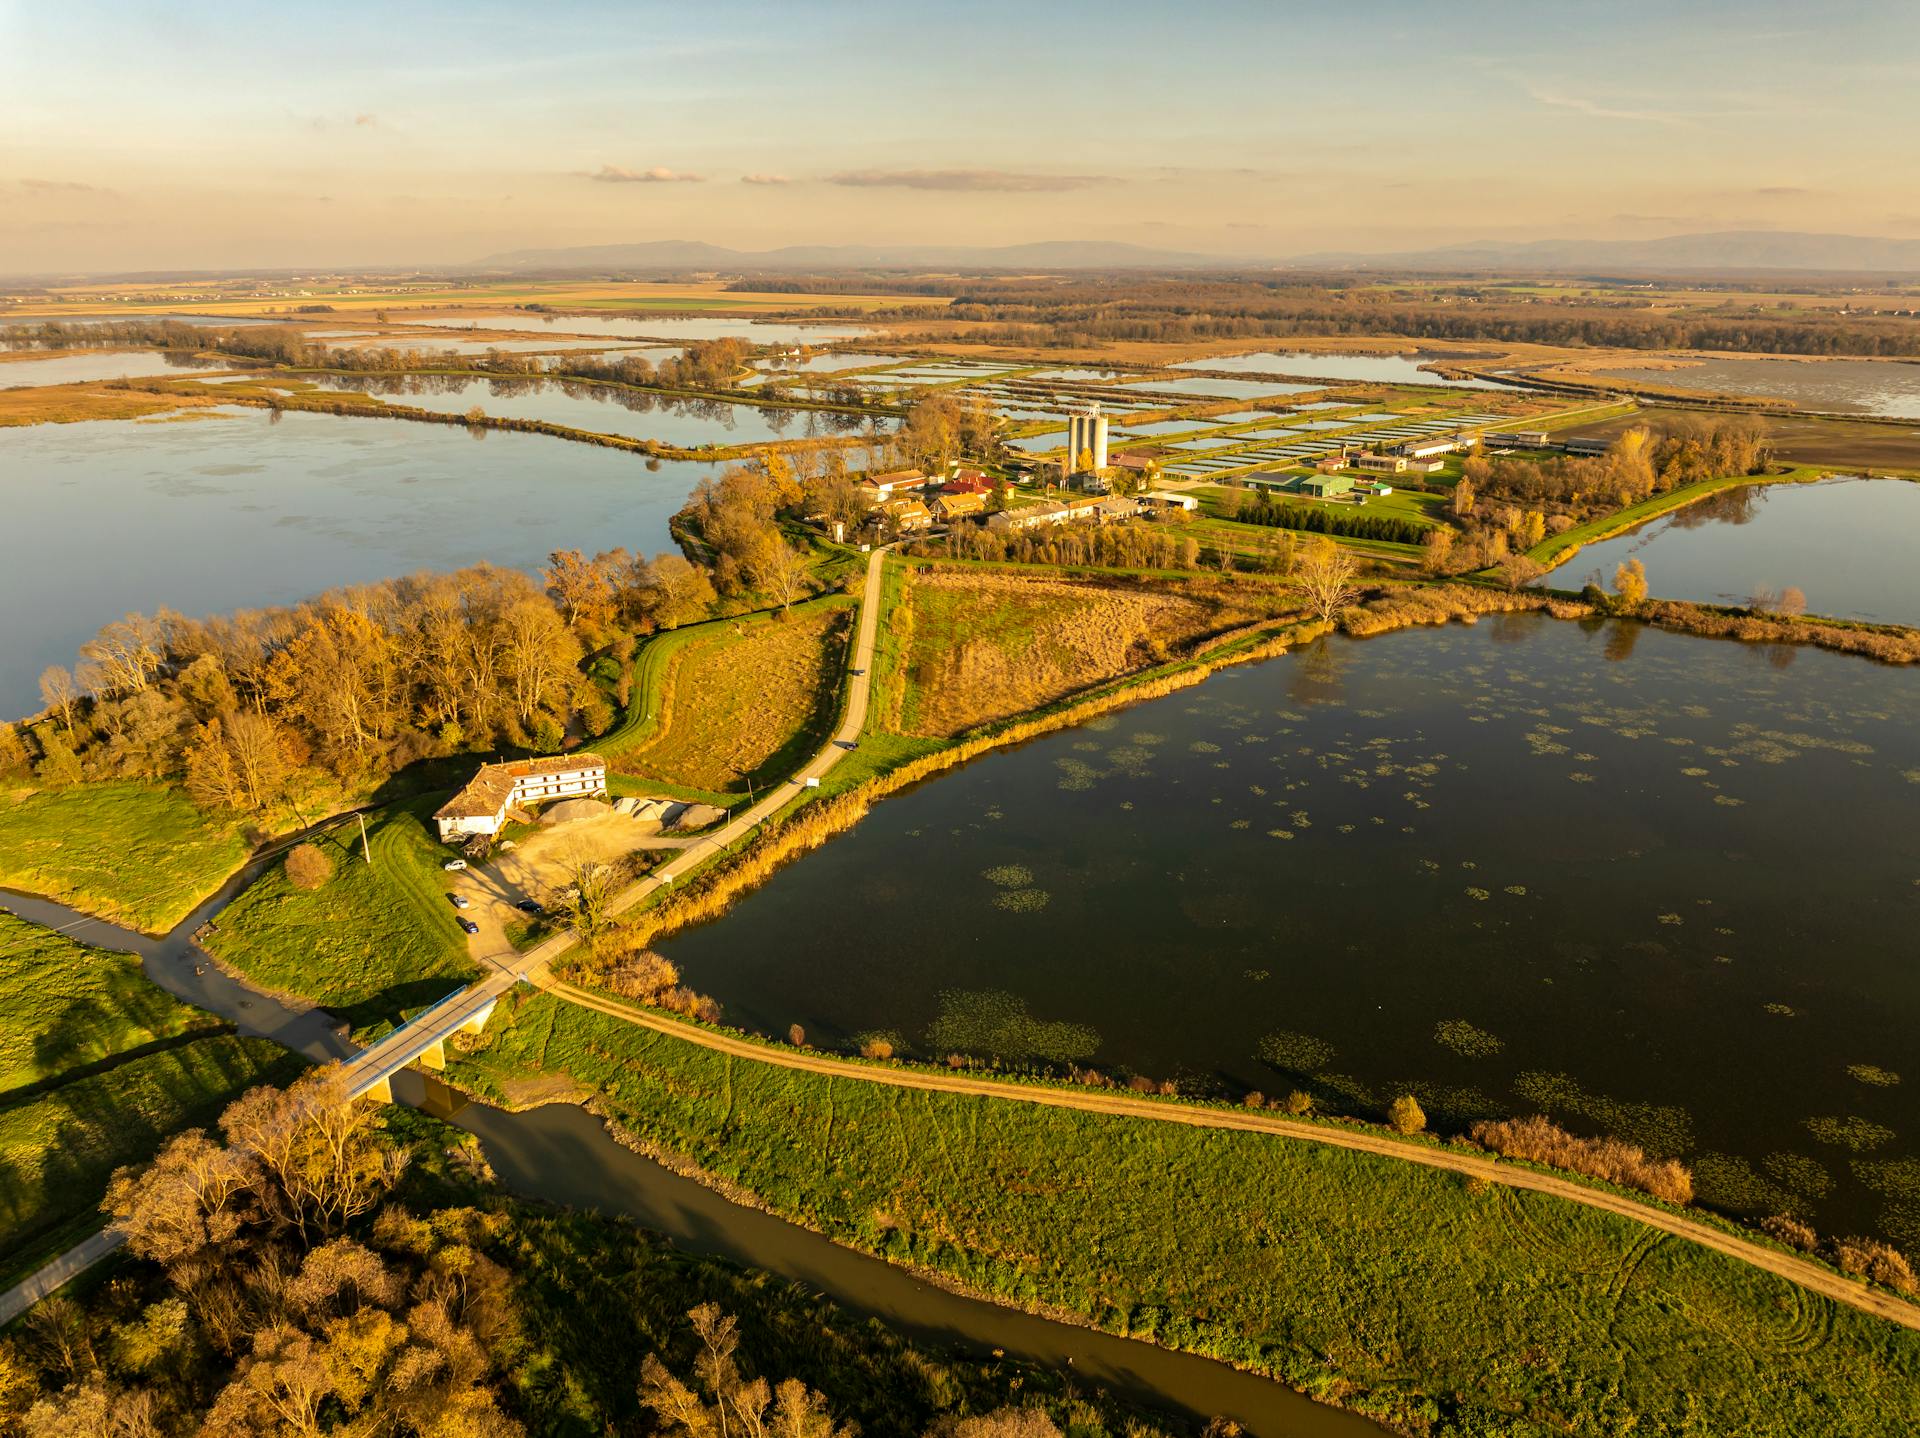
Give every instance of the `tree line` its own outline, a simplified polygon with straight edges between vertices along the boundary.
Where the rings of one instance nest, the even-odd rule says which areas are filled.
[[[1265,490],[1256,490],[1242,501],[1233,517],[1239,522],[1326,535],[1411,545],[1420,545],[1429,527],[1403,518],[1339,512],[1318,504],[1303,504],[1272,500]]]

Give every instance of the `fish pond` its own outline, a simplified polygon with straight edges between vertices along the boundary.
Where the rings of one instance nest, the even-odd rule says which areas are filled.
[[[1360,382],[1435,386],[1497,390],[1509,387],[1485,380],[1449,379],[1423,367],[1436,356],[1336,354],[1266,351],[1184,361],[1171,368],[1237,373],[1273,373]]]
[[[208,367],[207,362],[196,357],[156,351],[106,351],[62,355],[46,358],[0,360],[0,389],[59,385],[127,378],[141,378],[177,374],[183,370]]]
[[[1640,558],[1655,596],[1707,603],[1744,604],[1760,590],[1801,589],[1811,614],[1920,626],[1920,569],[1911,558],[1912,537],[1920,534],[1920,483],[1845,477],[1815,483],[1745,486],[1728,490],[1582,549],[1543,581],[1556,588],[1578,588],[1589,580],[1610,587],[1617,566],[1629,557]]]
[[[1882,360],[1855,359],[1837,360],[1745,359],[1726,357],[1706,357],[1669,368],[1620,368],[1595,371],[1600,375],[1652,386],[1779,400],[1802,409],[1920,420],[1920,365]]]
[[[190,615],[295,601],[335,586],[484,561],[532,570],[556,548],[659,550],[672,548],[667,522],[710,467],[540,436],[414,422],[249,410],[170,422],[86,422],[0,429],[0,501],[7,515],[7,562],[0,566],[0,713],[9,718],[38,710],[37,676],[47,664],[73,664],[76,649],[110,619],[165,606]]]
[[[1909,819],[1920,796],[1920,674],[1814,650],[1772,650],[1604,622],[1578,624],[1524,615],[1358,641],[1335,639],[988,757],[878,805],[854,830],[776,875],[721,919],[669,939],[662,950],[739,1025],[835,1046],[884,1035],[901,1052],[1176,1078],[1198,1092],[1312,1093],[1326,1109],[1377,1115],[1396,1094],[1414,1092],[1443,1132],[1486,1116],[1544,1111],[1578,1132],[1612,1134],[1691,1163],[1702,1198],[1735,1213],[1801,1212],[1826,1231],[1873,1232],[1920,1244],[1920,1135],[1910,1089],[1920,1081],[1920,845]]]
[[[394,323],[448,329],[480,329],[581,336],[664,338],[679,341],[737,338],[756,344],[821,344],[875,334],[872,328],[839,324],[808,324],[729,317],[676,316],[637,312],[629,314],[584,316],[523,312],[445,315],[429,318],[396,319]]]
[[[591,432],[654,440],[681,447],[726,446],[854,433],[864,424],[864,417],[824,411],[691,399],[611,385],[559,380],[421,375],[365,376],[311,376],[324,387],[365,392],[400,405],[462,416],[476,408],[489,416],[545,422]]]

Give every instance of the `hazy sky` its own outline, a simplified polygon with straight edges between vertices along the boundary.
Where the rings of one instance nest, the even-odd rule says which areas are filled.
[[[1920,3],[1535,3],[1207,0],[1062,4],[1039,0],[627,4],[511,3],[139,4],[0,0],[0,272],[453,262],[521,246],[686,238],[755,249],[786,244],[1106,239],[1213,252],[1278,256],[1320,248],[1384,249],[1481,238],[1640,237],[1702,229],[1777,228],[1920,237]]]

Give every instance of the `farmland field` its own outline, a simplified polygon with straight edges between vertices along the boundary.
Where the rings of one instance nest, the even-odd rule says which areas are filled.
[[[896,731],[913,737],[948,737],[1052,703],[1095,684],[1157,664],[1202,637],[1252,621],[1262,613],[1257,599],[1201,584],[1146,589],[1114,583],[1010,574],[936,571],[912,573],[904,589],[904,614],[887,620],[901,644],[905,682],[897,698]]]
[[[835,599],[794,609],[784,619],[769,615],[720,622],[662,636],[651,642],[637,660],[635,697],[630,722],[596,746],[618,771],[698,790],[727,793],[782,776],[822,741],[834,715],[849,630],[850,601]]]

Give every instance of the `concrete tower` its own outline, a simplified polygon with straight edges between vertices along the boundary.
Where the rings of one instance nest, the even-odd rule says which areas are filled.
[[[1108,466],[1108,421],[1097,401],[1091,401],[1084,410],[1070,411],[1068,425],[1069,470],[1079,469],[1081,454],[1091,452],[1091,469],[1102,470]]]

